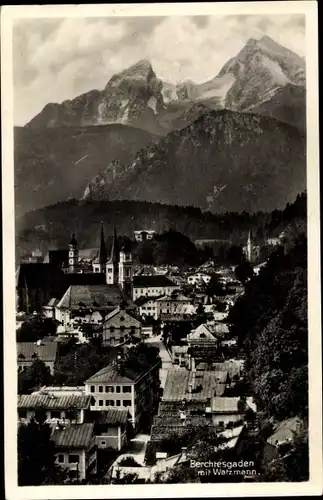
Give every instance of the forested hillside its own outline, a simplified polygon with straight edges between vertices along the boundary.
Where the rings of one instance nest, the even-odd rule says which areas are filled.
[[[237,335],[239,344],[246,356],[245,375],[249,386],[249,390],[257,402],[260,425],[262,429],[291,417],[300,417],[305,425],[305,430],[301,436],[296,439],[289,453],[276,459],[266,468],[263,463],[266,479],[276,481],[284,480],[305,481],[308,474],[308,336],[307,313],[307,240],[303,233],[290,240],[291,248],[286,252],[281,248],[270,257],[267,264],[258,275],[247,283],[245,293],[236,303],[230,313],[229,320],[232,324],[231,332]]]
[[[250,229],[255,242],[260,241],[269,236],[277,236],[284,230],[293,233],[298,231],[301,225],[306,232],[306,194],[299,195],[294,203],[286,206],[285,210],[276,210],[271,213],[260,212],[255,214],[241,213],[235,213],[213,214],[209,212],[202,212],[199,208],[163,205],[156,203],[125,201],[84,201],[72,200],[53,205],[27,213],[16,220],[17,251],[19,255],[39,247],[44,253],[49,248],[65,248],[74,228],[80,248],[94,248],[98,246],[100,222],[104,222],[105,234],[108,239],[113,233],[113,225],[116,225],[118,234],[133,238],[133,230],[148,229],[154,229],[159,234],[169,230],[175,230],[190,238],[192,242],[198,239],[209,239],[218,240],[220,246],[225,239],[231,244],[237,245],[245,244]]]

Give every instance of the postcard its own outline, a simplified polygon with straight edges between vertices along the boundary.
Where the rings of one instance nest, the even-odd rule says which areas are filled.
[[[319,495],[322,491],[322,402],[318,89],[318,18],[316,1],[4,6],[1,11],[3,241],[6,500],[114,498],[167,498]]]

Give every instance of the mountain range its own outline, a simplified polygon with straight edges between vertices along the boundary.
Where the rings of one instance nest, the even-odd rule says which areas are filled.
[[[306,84],[304,59],[267,37],[258,40],[250,39],[241,51],[227,62],[215,77],[205,83],[186,81],[177,85],[159,80],[149,61],[143,60],[113,76],[102,90],[94,90],[60,104],[49,104],[24,127],[15,128],[15,173],[16,211],[18,216],[27,211],[70,198],[108,200],[119,199],[142,200],[196,206],[213,211],[270,210],[283,206],[305,188],[306,167],[305,154],[305,100]]]
[[[101,200],[126,199],[170,204],[193,205],[212,212],[243,211],[251,212],[272,210],[283,207],[288,202],[293,201],[298,193],[306,190],[305,159],[306,150],[304,137],[296,128],[271,118],[249,113],[238,113],[226,110],[208,112],[183,129],[169,133],[166,137],[153,144],[149,145],[138,153],[131,164],[123,165],[118,164],[118,173],[112,178],[113,165],[111,165],[91,182],[85,191],[83,198]]]
[[[160,80],[156,75],[149,61],[142,60],[112,77],[102,91],[92,90],[72,100],[67,100],[60,104],[49,104],[26,125],[31,128],[65,126],[82,126],[120,123],[135,126],[162,135],[181,126],[180,116],[196,103],[200,103],[211,109],[228,109],[241,112],[257,112],[275,117],[286,122],[303,126],[299,117],[294,118],[290,112],[296,99],[298,105],[302,101],[305,108],[305,60],[288,49],[276,43],[269,36],[264,36],[260,40],[250,39],[239,53],[228,61],[214,78],[206,82],[198,84],[192,81],[185,81],[176,85]]]

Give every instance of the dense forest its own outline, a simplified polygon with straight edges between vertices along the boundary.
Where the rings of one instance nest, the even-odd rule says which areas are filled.
[[[270,213],[259,212],[254,214],[243,213],[233,213],[215,214],[208,212],[203,212],[197,207],[171,206],[145,202],[121,201],[104,202],[100,201],[83,201],[71,200],[27,213],[16,221],[17,246],[17,257],[38,248],[45,254],[49,248],[66,248],[74,228],[80,248],[94,248],[99,246],[100,222],[104,222],[105,232],[108,247],[111,242],[114,223],[117,228],[118,234],[133,239],[133,231],[143,229],[154,229],[158,234],[171,230],[179,232],[188,237],[193,244],[198,240],[213,240],[213,242],[205,242],[218,252],[221,245],[238,245],[245,244],[250,229],[255,242],[262,243],[265,238],[279,235],[283,229],[299,233],[299,226],[303,226],[303,231],[306,231],[306,193],[299,195],[293,204],[287,204],[284,210],[275,210]]]

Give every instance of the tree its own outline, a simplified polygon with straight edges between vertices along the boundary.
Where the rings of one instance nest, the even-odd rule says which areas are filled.
[[[252,265],[248,262],[249,261],[244,260],[240,262],[240,263],[235,269],[235,274],[236,278],[244,284],[245,284],[247,280],[253,277],[254,273]]]
[[[126,467],[141,467],[141,464],[140,464],[130,455],[123,458],[119,461],[118,465]]]
[[[55,450],[54,443],[50,440],[51,432],[50,426],[32,419],[29,424],[20,424],[18,430],[18,482],[19,486],[33,486],[49,484],[58,484],[64,481],[65,475],[61,468],[55,464]]]
[[[90,377],[96,372],[108,365],[116,357],[117,351],[114,347],[103,347],[99,341],[95,340],[89,344],[77,345],[72,349],[70,349],[66,355],[59,358],[55,366],[54,383],[58,385],[66,384],[67,385],[80,385],[84,384],[84,381]]]
[[[18,390],[19,394],[28,394],[37,389],[45,385],[51,385],[53,378],[50,372],[50,368],[46,366],[44,362],[38,359],[35,359],[31,366],[26,368],[18,374]]]
[[[17,342],[35,342],[45,336],[51,336],[56,335],[57,327],[57,321],[50,318],[46,318],[39,315],[33,316],[22,324],[20,328],[17,331],[16,336]]]
[[[215,273],[213,273],[209,281],[206,286],[205,293],[210,297],[214,297],[212,296],[219,295],[217,296],[223,295],[223,286],[219,279],[219,276]]]

